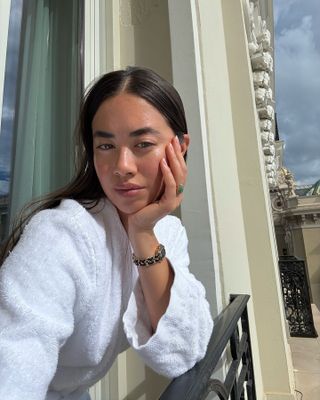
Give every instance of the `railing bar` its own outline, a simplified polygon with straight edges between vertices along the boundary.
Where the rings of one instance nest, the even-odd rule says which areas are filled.
[[[238,326],[236,326],[235,330],[233,333],[230,338],[230,345],[231,355],[233,359],[236,359],[238,354],[239,338]]]
[[[245,309],[250,296],[246,295],[238,295],[225,309],[225,310],[219,319],[216,327],[218,330],[218,336],[216,340],[212,340],[213,334],[208,345],[207,355],[212,354],[212,358],[206,357],[199,364],[199,374],[205,377],[205,373],[200,372],[204,369],[208,373],[209,370],[211,375],[223,352],[227,344]],[[198,391],[193,385],[188,385],[191,386],[185,400],[194,399]],[[226,324],[227,328],[223,329]]]
[[[183,390],[185,400],[196,398],[197,393],[201,393],[205,388],[206,386],[204,382],[207,382],[211,375],[219,360],[221,355],[225,348],[233,331],[239,320],[250,296],[246,295],[239,295],[227,306],[222,314],[215,319],[214,323],[214,327],[205,358],[198,363],[194,368],[179,377],[179,380],[174,379],[165,391],[160,398],[160,400],[165,400],[164,396],[169,395],[169,391],[173,393],[177,390]],[[202,376],[202,381],[195,388],[193,382],[196,381],[198,376]]]
[[[240,359],[244,356],[248,348],[248,336],[246,332],[243,332],[240,343],[238,349],[237,357]]]
[[[237,384],[239,396],[239,400],[240,399],[240,395],[248,372],[248,366],[246,365],[244,365],[241,370],[238,380]]]
[[[246,309],[246,305],[250,297],[247,295],[237,295],[225,309],[214,321],[214,327],[207,351],[206,356],[190,370],[181,376],[173,380],[163,393],[159,399],[160,400],[179,398],[186,400],[190,400],[199,399],[206,391],[208,387],[208,382],[228,342],[238,323]],[[193,382],[197,382],[196,386]]]
[[[238,358],[232,362],[227,374],[224,384],[228,393],[229,395],[234,384],[236,378],[236,374],[242,358],[243,351],[246,347],[247,343],[246,341],[247,339],[247,335],[243,334],[240,343],[239,347]]]
[[[209,392],[215,392],[219,397],[219,399],[226,400],[228,400],[229,394],[226,390],[223,384],[220,380],[216,379],[211,379],[209,383]]]
[[[246,384],[247,396],[249,400],[256,399],[255,391],[252,383],[252,380],[248,380]]]
[[[213,345],[217,354],[215,358],[211,359],[211,362],[215,362],[218,361],[229,340],[229,339],[233,332],[236,325],[242,314],[248,300],[248,296],[244,295],[240,297],[246,297],[245,299],[239,297],[236,299],[226,307],[225,311],[219,319],[218,317],[215,327],[218,335],[212,335],[208,347],[208,351]],[[237,311],[234,314],[234,309]]]
[[[226,377],[224,384],[226,388],[228,395],[230,394],[235,381],[238,368],[240,360],[234,360],[231,364]]]
[[[256,400],[255,381],[253,365],[253,361],[251,343],[248,314],[247,308],[246,306],[241,317],[241,319],[242,331],[246,333],[247,335],[247,342],[248,346],[247,353],[247,362],[249,363],[248,367],[249,369],[248,371],[249,377],[251,381],[251,395],[248,400]]]

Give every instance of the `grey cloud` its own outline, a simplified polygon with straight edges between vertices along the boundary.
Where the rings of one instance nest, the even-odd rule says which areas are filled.
[[[297,0],[290,0],[286,2],[279,0],[275,2],[276,39],[275,44],[276,103],[277,114],[280,138],[284,139],[286,144],[285,157],[285,164],[294,174],[299,183],[312,183],[320,178],[320,104],[319,100],[320,86],[320,54],[318,36],[319,3],[314,1],[304,2]]]
[[[275,27],[276,31],[276,35],[280,35],[282,29],[292,29],[300,25],[301,19],[305,16],[311,15],[315,23],[313,25],[312,30],[315,40],[315,45],[318,50],[320,49],[320,13],[319,0],[275,0],[274,3]]]

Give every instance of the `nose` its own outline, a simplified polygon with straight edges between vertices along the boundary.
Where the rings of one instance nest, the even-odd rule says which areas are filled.
[[[117,175],[125,177],[125,176],[129,175],[133,175],[135,174],[137,170],[136,161],[134,156],[130,150],[131,149],[125,148],[120,148],[118,151],[117,157],[115,161],[114,168],[114,174]]]

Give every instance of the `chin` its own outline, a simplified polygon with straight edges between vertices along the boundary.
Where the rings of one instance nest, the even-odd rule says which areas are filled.
[[[142,209],[148,205],[148,203],[147,202],[143,202],[143,204],[139,203],[135,204],[130,204],[126,205],[113,203],[114,205],[120,213],[128,216],[132,214],[134,214]]]

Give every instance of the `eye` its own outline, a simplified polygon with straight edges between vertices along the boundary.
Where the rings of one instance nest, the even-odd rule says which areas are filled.
[[[136,145],[136,147],[141,148],[145,148],[150,147],[154,145],[153,143],[144,141],[145,142],[141,142]]]
[[[104,150],[109,150],[115,147],[111,144],[100,144],[102,145],[98,145],[97,148],[97,149]]]

